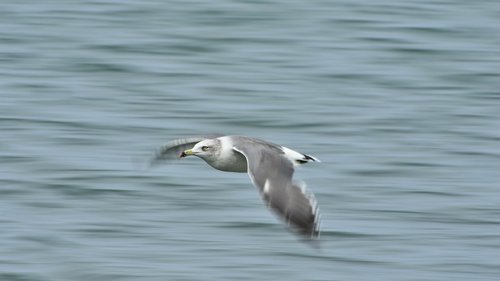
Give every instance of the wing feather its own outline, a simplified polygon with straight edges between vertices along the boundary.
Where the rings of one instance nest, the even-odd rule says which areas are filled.
[[[313,194],[305,189],[305,185],[292,181],[294,171],[293,164],[281,154],[263,145],[252,143],[252,146],[239,143],[232,148],[247,158],[248,173],[252,181],[259,191],[267,206],[291,227],[300,233],[310,238],[315,238],[319,236],[319,214],[315,198]],[[255,150],[255,145],[260,146]]]
[[[173,140],[166,143],[162,145],[157,149],[155,154],[150,162],[150,166],[154,166],[163,161],[166,161],[174,159],[179,158],[180,155],[184,150],[192,148],[195,144],[203,140],[219,137],[222,135],[207,135],[205,136],[194,136]]]

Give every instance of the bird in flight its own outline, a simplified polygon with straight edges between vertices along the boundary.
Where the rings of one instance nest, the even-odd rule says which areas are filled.
[[[300,153],[288,148],[256,138],[231,135],[233,136],[200,136],[183,138],[171,141],[161,146],[150,164],[156,164],[164,160],[194,156],[201,158],[214,168],[222,171],[248,173],[251,180],[258,190],[267,207],[281,218],[291,229],[309,239],[315,239],[319,237],[320,229],[319,209],[314,194],[306,189],[305,183],[292,180],[294,168],[309,162],[320,162],[316,157]]]

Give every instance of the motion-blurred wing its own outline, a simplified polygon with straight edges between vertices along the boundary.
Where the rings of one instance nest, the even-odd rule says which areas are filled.
[[[208,139],[220,137],[222,135],[207,135],[205,136],[195,136],[178,139],[170,141],[164,144],[158,148],[156,152],[154,157],[150,160],[150,166],[154,166],[161,162],[179,158],[180,155],[184,150],[192,148],[195,144],[203,140]]]
[[[309,238],[315,238],[319,236],[319,212],[315,198],[313,194],[305,189],[303,184],[292,182],[292,178],[294,171],[293,164],[281,154],[264,146],[256,150],[254,146],[241,145],[235,146],[233,149],[246,157],[248,166],[248,173],[252,181],[258,188],[261,195],[267,206],[288,224],[292,228]]]

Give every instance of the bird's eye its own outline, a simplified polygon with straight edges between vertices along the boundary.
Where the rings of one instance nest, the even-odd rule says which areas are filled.
[[[205,151],[206,151],[210,148],[207,146],[202,146],[202,150]]]

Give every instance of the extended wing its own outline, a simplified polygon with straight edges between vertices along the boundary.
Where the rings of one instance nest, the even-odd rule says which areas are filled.
[[[264,146],[257,150],[247,145],[239,145],[232,148],[246,157],[248,168],[248,173],[252,181],[257,187],[263,199],[269,208],[281,218],[291,227],[297,230],[302,234],[310,238],[314,238],[319,236],[319,213],[316,201],[313,194],[305,189],[304,185],[292,181],[294,170],[293,163],[275,151]]]
[[[184,150],[192,148],[195,144],[203,140],[208,139],[220,137],[222,135],[207,135],[205,136],[195,136],[178,139],[170,141],[164,144],[158,148],[156,152],[154,157],[150,160],[150,166],[154,166],[163,161],[166,161],[174,159],[179,158],[180,155]]]

